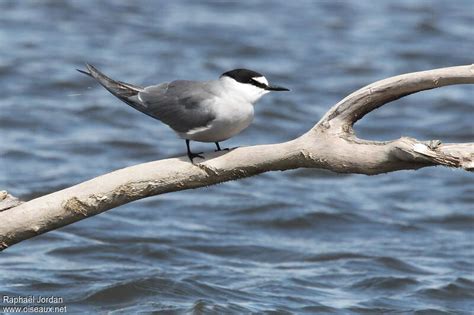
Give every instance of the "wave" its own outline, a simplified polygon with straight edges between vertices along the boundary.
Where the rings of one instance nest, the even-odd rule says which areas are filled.
[[[363,290],[403,290],[410,286],[413,286],[419,284],[418,280],[408,277],[404,277],[382,276],[375,276],[377,277],[372,277],[357,282],[349,286],[354,289]]]

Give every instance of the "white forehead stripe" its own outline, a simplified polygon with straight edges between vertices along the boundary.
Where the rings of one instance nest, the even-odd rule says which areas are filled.
[[[253,77],[252,79],[263,84],[268,85],[268,83],[267,79],[263,76],[259,77]]]

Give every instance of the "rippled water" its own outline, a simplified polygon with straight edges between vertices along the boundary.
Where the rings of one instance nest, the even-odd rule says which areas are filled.
[[[34,295],[63,297],[69,313],[251,313],[364,313],[468,314],[474,310],[474,176],[466,172],[439,167],[374,176],[340,175],[311,169],[272,173],[210,187],[159,196],[141,200],[17,245],[0,254],[0,293],[7,296]],[[292,88],[292,92],[266,96],[258,103],[255,123],[240,135],[226,142],[227,147],[286,141],[308,130],[332,105],[352,91],[376,80],[405,72],[474,63],[474,3],[470,1],[350,1],[178,1],[0,1],[0,69],[1,187],[26,200],[128,165],[184,154],[185,145],[166,127],[124,105],[75,69],[88,61],[115,78],[138,84],[151,84],[178,78],[213,79],[226,70],[244,66],[266,74],[271,81]],[[472,86],[454,86],[410,96],[373,112],[356,127],[361,136],[371,139],[392,139],[402,135],[447,141],[474,141],[474,90]],[[194,144],[196,149],[213,150],[209,144]]]

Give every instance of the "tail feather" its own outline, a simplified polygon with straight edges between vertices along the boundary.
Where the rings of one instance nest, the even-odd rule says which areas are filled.
[[[75,69],[79,72],[82,73],[91,77],[93,76],[88,72],[80,69]]]
[[[114,80],[108,77],[93,66],[87,63],[86,66],[88,71],[77,69],[76,70],[91,77],[95,79],[106,89],[115,96],[129,105],[141,111],[143,106],[137,102],[137,97],[138,93],[144,90],[144,88],[123,82]]]

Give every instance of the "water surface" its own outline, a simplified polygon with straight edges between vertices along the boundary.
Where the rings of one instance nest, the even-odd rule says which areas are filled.
[[[0,294],[12,296],[62,296],[70,314],[198,313],[359,314],[404,313],[429,314],[468,314],[474,310],[474,177],[467,172],[436,167],[369,177],[360,175],[339,175],[314,169],[272,173],[210,187],[162,195],[135,202],[12,247],[0,254]],[[255,123],[240,135],[224,143],[229,147],[287,141],[307,131],[331,106],[352,91],[376,80],[406,72],[473,63],[474,1],[401,1],[395,2],[345,1],[99,1],[0,1],[0,69],[1,187],[24,199],[30,199],[129,165],[184,154],[186,145],[165,126],[126,106],[75,69],[89,61],[114,78],[143,85],[181,78],[208,80],[232,68],[245,67],[264,73],[270,81],[291,88],[292,92],[267,95],[257,105]],[[410,96],[373,112],[357,125],[359,135],[368,139],[386,140],[404,136],[453,142],[474,141],[474,91],[472,86],[454,86]],[[214,146],[194,143],[195,150],[212,150]]]

